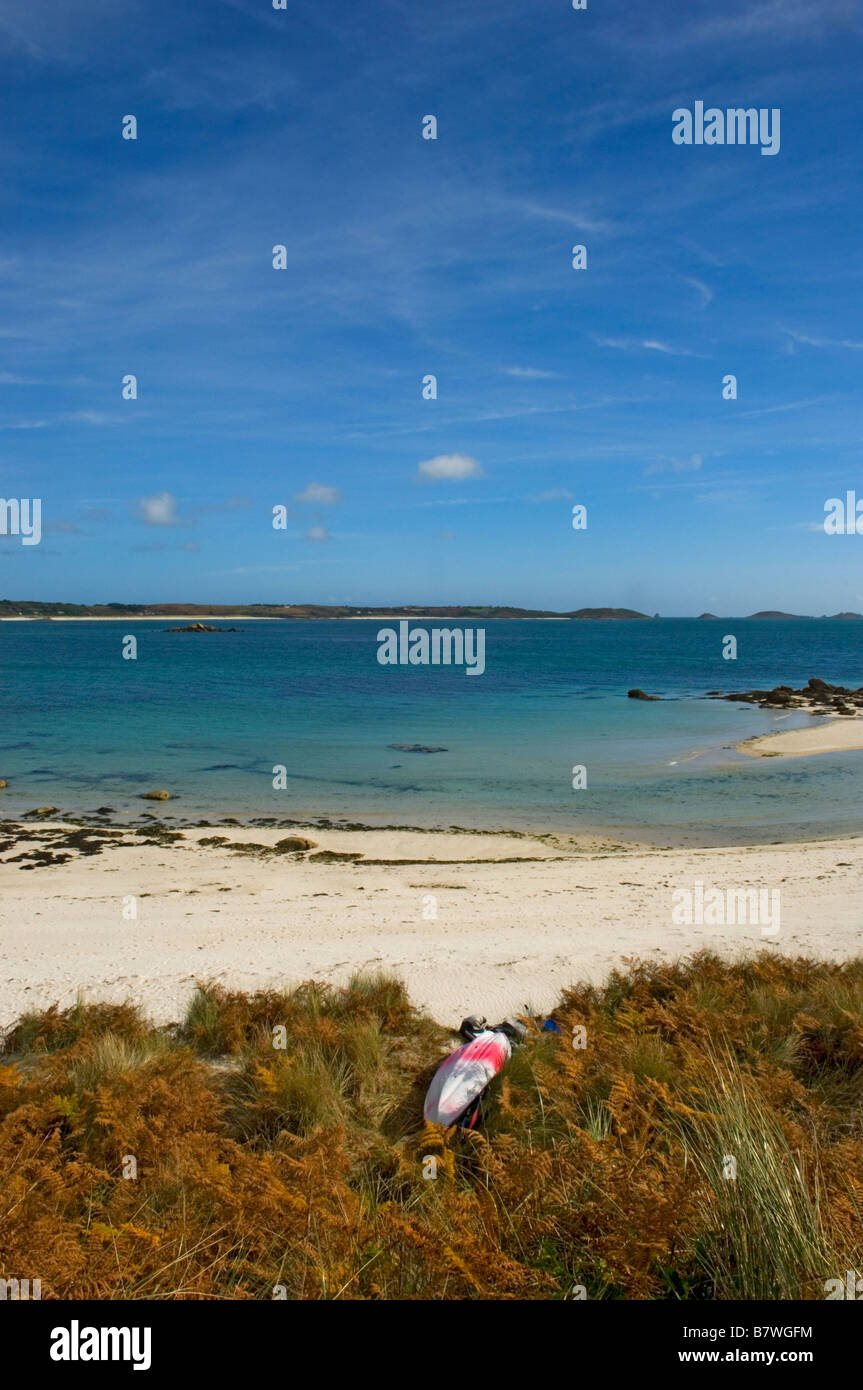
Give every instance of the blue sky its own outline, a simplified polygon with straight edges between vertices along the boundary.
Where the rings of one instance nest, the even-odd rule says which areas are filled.
[[[4,497],[42,497],[44,541],[33,547],[7,537],[0,548],[0,597],[84,601],[511,603],[560,609],[607,603],[667,614],[750,612],[759,607],[818,613],[863,608],[863,537],[827,537],[821,528],[825,499],[863,486],[861,459],[861,9],[847,0],[759,0],[726,4],[590,0],[584,13],[562,0],[292,0],[279,12],[266,0],[68,0],[5,0],[0,18],[0,486]],[[694,103],[781,109],[781,150],[674,145],[671,112]],[[588,506],[588,530],[571,530],[573,503]],[[588,270],[571,269],[573,244],[588,246]],[[738,376],[738,400],[721,400],[724,374]],[[121,399],[124,374],[138,376],[138,400]],[[137,116],[138,141],[120,138],[124,115]],[[438,140],[421,139],[424,115],[438,117]],[[422,400],[425,374],[438,376],[438,400]],[[289,506],[287,530],[271,527],[276,504]],[[272,269],[273,245],[287,246],[287,270]]]

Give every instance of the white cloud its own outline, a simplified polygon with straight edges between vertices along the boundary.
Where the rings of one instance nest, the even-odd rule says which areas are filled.
[[[504,369],[506,375],[517,378],[534,380],[547,379],[558,379],[559,373],[533,368],[525,368],[517,366],[513,366]]]
[[[147,497],[141,497],[134,503],[134,509],[140,520],[151,526],[173,526],[178,524],[177,499],[173,494],[166,491]]]
[[[480,478],[484,476],[480,463],[473,457],[461,454],[440,455],[418,463],[418,476],[429,479],[453,481],[469,478]]]
[[[306,489],[294,497],[295,503],[310,503],[322,505],[335,505],[340,499],[339,490],[335,487],[313,482],[307,485]]]
[[[323,526],[315,526],[308,529],[305,534],[306,539],[312,542],[326,542],[331,538],[329,533]]]

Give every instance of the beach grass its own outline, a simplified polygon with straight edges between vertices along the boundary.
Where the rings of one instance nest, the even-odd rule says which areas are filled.
[[[0,1080],[0,1276],[41,1278],[43,1298],[242,1298],[819,1299],[826,1281],[863,1268],[863,958],[840,964],[765,955],[729,963],[707,953],[676,964],[633,964],[604,983],[566,988],[554,1013],[559,1033],[532,1029],[494,1090],[481,1133],[461,1134],[423,1125],[422,1096],[453,1035],[413,1007],[401,982],[386,974],[356,975],[344,989],[316,982],[247,996],[202,982],[179,1025],[155,1029],[131,1006],[87,1005],[29,1014],[6,1034]]]

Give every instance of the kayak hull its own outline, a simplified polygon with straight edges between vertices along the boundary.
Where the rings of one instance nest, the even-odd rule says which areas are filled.
[[[486,1029],[474,1039],[453,1051],[440,1065],[427,1092],[424,1105],[424,1119],[448,1127],[454,1125],[498,1073],[505,1067],[511,1056],[510,1042],[504,1034]]]

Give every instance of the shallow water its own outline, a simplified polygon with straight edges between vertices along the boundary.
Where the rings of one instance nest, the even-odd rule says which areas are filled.
[[[149,810],[188,818],[335,817],[371,824],[545,828],[572,831],[602,828],[659,842],[729,843],[854,833],[862,828],[863,754],[755,761],[733,752],[738,739],[810,722],[808,715],[781,715],[702,697],[707,690],[802,685],[812,675],[856,687],[863,683],[863,622],[819,620],[486,621],[486,671],[471,678],[461,668],[378,665],[376,634],[386,621],[236,621],[236,634],[168,633],[174,619],[156,621],[0,623],[0,775],[10,780],[1,803],[10,816],[44,804],[82,815],[105,805],[124,815]],[[139,799],[143,790],[168,788],[176,798],[162,807]],[[399,753],[394,743],[442,745],[445,753]],[[722,660],[722,637],[730,632],[738,638],[738,660]],[[655,704],[629,700],[625,692],[634,685],[664,698]],[[138,660],[122,659],[122,639],[129,633],[138,639]],[[586,766],[588,788],[572,790],[573,766]],[[273,790],[273,768],[286,767],[287,788]],[[445,619],[412,626],[447,626]]]

